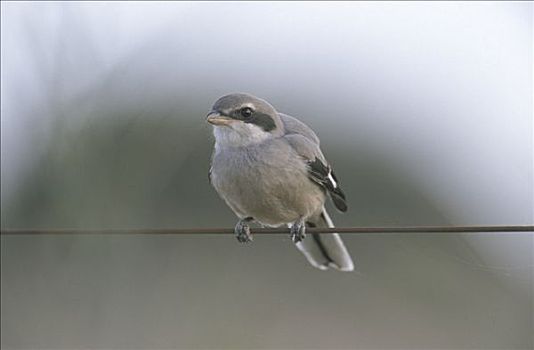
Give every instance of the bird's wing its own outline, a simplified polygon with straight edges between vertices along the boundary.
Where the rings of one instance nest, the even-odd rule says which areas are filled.
[[[318,139],[314,132],[303,123],[292,117],[286,116],[283,119],[285,127],[287,124],[291,127],[288,132],[286,127],[286,134],[283,136],[296,152],[307,163],[308,169],[308,177],[314,182],[328,191],[335,205],[340,211],[345,212],[347,208],[345,195],[340,188],[336,176],[326,160],[320,149]]]
[[[291,135],[296,134],[301,135],[318,145],[320,144],[319,139],[313,130],[305,124],[299,120],[291,116],[280,113],[278,113],[283,123],[286,135]]]

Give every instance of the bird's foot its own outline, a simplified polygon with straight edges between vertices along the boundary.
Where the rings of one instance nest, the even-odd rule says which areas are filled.
[[[237,240],[242,243],[248,243],[253,241],[253,239],[252,234],[251,234],[249,225],[247,223],[253,220],[251,217],[240,220],[236,225],[234,231],[236,235]]]
[[[300,242],[301,241],[305,238],[306,234],[305,232],[306,228],[305,223],[302,219],[292,224],[290,231],[290,236],[294,243]]]

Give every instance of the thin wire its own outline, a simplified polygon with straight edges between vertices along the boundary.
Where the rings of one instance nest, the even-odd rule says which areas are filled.
[[[506,226],[419,226],[397,227],[348,227],[326,228],[307,228],[306,233],[329,233],[352,234],[387,234],[396,233],[400,234],[421,233],[443,234],[448,233],[483,233],[487,234],[500,233],[534,232],[534,225],[510,225]],[[234,228],[173,228],[159,229],[147,228],[145,229],[2,229],[0,232],[1,236],[8,235],[12,236],[17,235],[104,235],[177,235],[222,234],[234,234]],[[251,228],[251,234],[289,234],[289,228]]]

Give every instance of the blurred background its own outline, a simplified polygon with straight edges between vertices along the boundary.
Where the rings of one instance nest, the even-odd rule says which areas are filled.
[[[1,228],[170,228],[233,226],[237,220],[207,182],[213,138],[204,117],[217,97],[232,92],[248,92],[267,99],[279,110],[302,119],[316,131],[348,197],[349,213],[341,215],[330,208],[337,226],[454,225],[515,225],[533,223],[533,4],[529,2],[328,3],[124,2],[55,3],[1,2]],[[352,274],[312,269],[286,236],[257,236],[253,244],[242,246],[231,236],[93,236],[1,237],[1,345],[3,349],[55,348],[136,349],[162,348],[443,349],[529,349],[533,348],[533,235],[529,234],[371,235],[344,235],[358,270]]]

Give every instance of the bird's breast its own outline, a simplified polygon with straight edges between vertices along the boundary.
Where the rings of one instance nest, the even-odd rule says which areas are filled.
[[[319,187],[314,184],[308,179],[306,164],[291,147],[283,142],[275,142],[259,147],[253,147],[229,149],[222,149],[215,153],[212,164],[211,181],[216,190],[238,216],[252,216],[257,220],[269,225],[277,225],[293,221],[304,215],[321,207],[324,201],[324,194]]]

